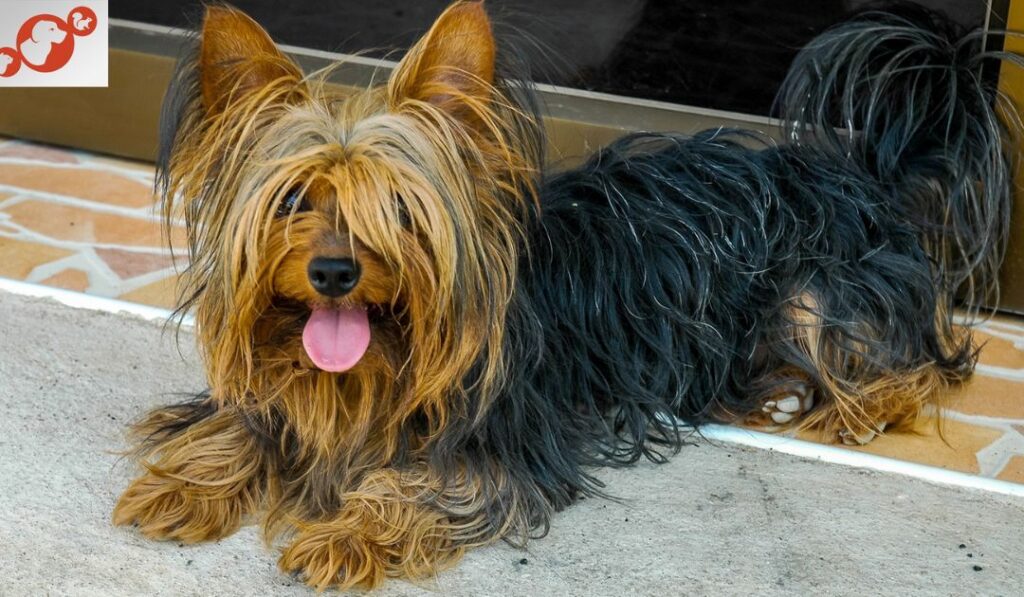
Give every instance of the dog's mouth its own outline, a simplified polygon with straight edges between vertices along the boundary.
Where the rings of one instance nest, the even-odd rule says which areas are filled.
[[[369,316],[365,304],[341,307],[327,306],[314,306],[304,327],[302,335],[303,346],[310,360],[321,370],[338,373],[349,370],[361,360],[370,344],[371,337]]]
[[[278,295],[273,302],[273,312],[276,316],[267,320],[276,322],[264,341],[281,346],[296,336],[301,336],[301,344],[310,365],[320,370],[335,373],[346,372],[354,367],[364,358],[374,336],[383,335],[378,341],[388,342],[392,327],[398,320],[392,308],[384,305],[360,303],[342,303],[312,304]]]

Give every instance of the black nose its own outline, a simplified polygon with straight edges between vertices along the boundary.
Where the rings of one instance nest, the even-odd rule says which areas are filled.
[[[315,290],[323,295],[334,298],[342,296],[348,293],[356,286],[360,274],[358,264],[348,258],[338,258],[318,257],[311,260],[308,267],[308,277]]]

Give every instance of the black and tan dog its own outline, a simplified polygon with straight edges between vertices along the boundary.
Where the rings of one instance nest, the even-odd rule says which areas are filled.
[[[191,264],[185,275],[181,309],[193,309],[211,390],[190,403],[158,409],[136,427],[145,473],[126,490],[113,513],[116,524],[136,524],[146,536],[191,541],[214,539],[233,533],[247,516],[259,514],[268,536],[286,541],[280,565],[318,587],[376,586],[389,576],[422,577],[456,561],[466,548],[500,539],[523,540],[579,494],[600,493],[592,466],[625,464],[678,449],[686,425],[743,420],[816,429],[830,438],[864,442],[880,430],[907,427],[946,385],[966,379],[976,362],[970,334],[952,326],[954,294],[975,298],[987,291],[1007,236],[1010,181],[1005,127],[996,113],[997,95],[980,76],[981,63],[1010,57],[983,53],[981,33],[961,33],[931,14],[910,18],[870,12],[828,31],[798,55],[779,100],[791,142],[777,147],[747,134],[717,130],[690,137],[648,134],[624,137],[576,169],[554,174],[543,169],[543,134],[529,86],[503,78],[489,21],[480,2],[452,5],[405,57],[386,85],[338,98],[319,76],[305,76],[256,23],[231,8],[209,8],[194,52],[182,62],[166,103],[159,179],[169,218],[181,214],[187,223]]]

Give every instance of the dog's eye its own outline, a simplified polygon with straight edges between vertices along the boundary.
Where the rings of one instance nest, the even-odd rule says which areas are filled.
[[[400,223],[403,228],[407,229],[411,228],[412,223],[404,197],[400,194],[396,194],[396,199],[397,209]]]
[[[289,191],[285,196],[278,207],[277,212],[277,216],[286,216],[293,212],[303,212],[310,211],[311,207],[308,201],[303,195],[300,189],[296,188]]]

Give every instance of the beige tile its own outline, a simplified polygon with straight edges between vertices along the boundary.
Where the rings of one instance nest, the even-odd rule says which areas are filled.
[[[119,297],[122,300],[164,308],[171,309],[175,307],[176,276],[171,276],[124,294]]]
[[[1014,368],[1024,368],[1024,352],[1016,348],[1011,341],[990,336],[980,331],[975,334],[976,343],[982,347],[979,362],[994,366]]]
[[[25,279],[33,269],[39,266],[71,255],[71,251],[37,243],[8,238],[0,237],[0,276],[21,280]]]
[[[41,284],[80,292],[84,292],[88,288],[90,281],[87,273],[77,269],[68,269],[60,272],[41,281]]]
[[[51,167],[43,164],[35,165],[0,164],[0,183],[26,189],[52,193],[84,199],[92,201],[130,207],[144,207],[152,205],[154,198],[151,186],[124,176],[107,171]]]
[[[152,221],[100,212],[78,207],[55,204],[39,200],[27,200],[8,207],[4,210],[14,222],[31,230],[54,239],[90,243],[97,243],[160,248],[164,247],[161,225]],[[183,244],[183,229],[175,228],[176,243]]]

